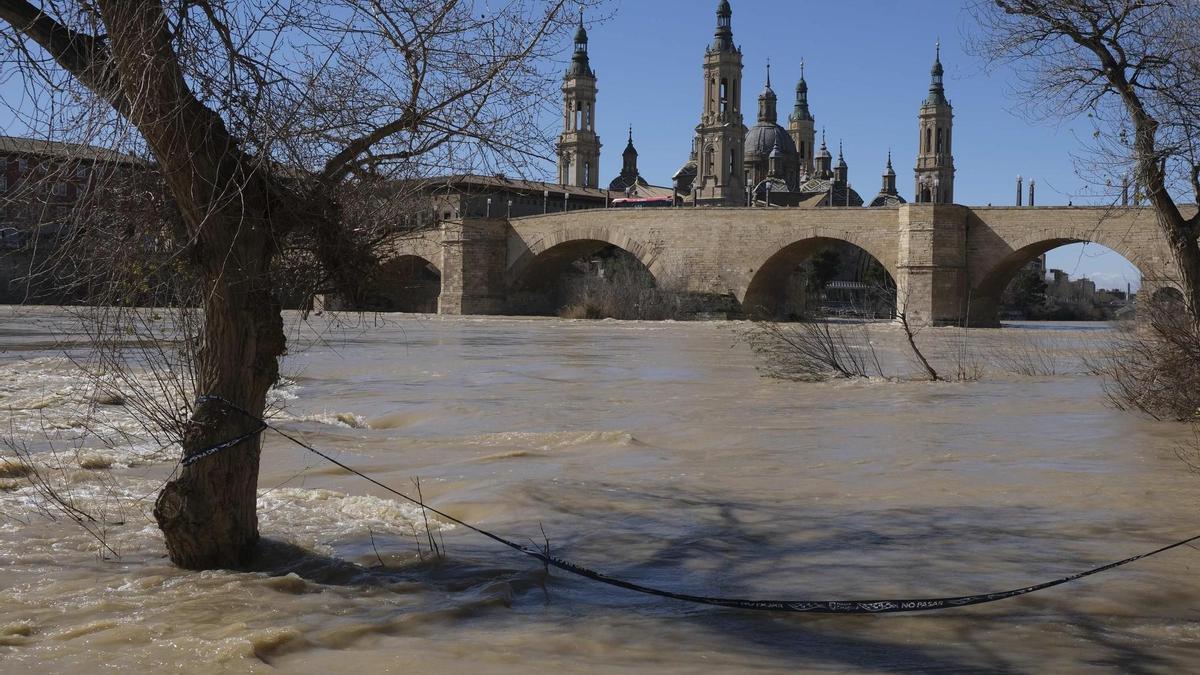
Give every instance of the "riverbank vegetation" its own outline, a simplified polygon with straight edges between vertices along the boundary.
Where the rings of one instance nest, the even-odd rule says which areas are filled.
[[[1118,332],[1111,345],[1089,361],[1092,371],[1104,377],[1109,400],[1119,409],[1137,411],[1161,420],[1200,421],[1200,332],[1180,305],[1173,303],[1147,308],[1142,319],[1125,331]]]

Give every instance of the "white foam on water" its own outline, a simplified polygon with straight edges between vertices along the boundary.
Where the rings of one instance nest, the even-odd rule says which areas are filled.
[[[405,502],[366,495],[349,495],[331,490],[317,489],[282,488],[261,492],[259,498],[260,521],[264,532],[275,531],[292,539],[301,545],[316,546],[332,540],[365,537],[373,533],[409,536],[415,533],[422,536],[426,531],[426,517],[417,506]],[[431,514],[427,514],[430,528],[434,531],[453,529],[454,525],[439,521]]]

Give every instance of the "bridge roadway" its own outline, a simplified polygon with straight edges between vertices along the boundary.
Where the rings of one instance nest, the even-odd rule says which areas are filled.
[[[1047,251],[1069,243],[1094,242],[1118,252],[1141,270],[1144,294],[1175,286],[1179,277],[1152,208],[1038,207],[968,207],[953,205],[910,204],[894,208],[707,208],[583,210],[514,219],[481,219],[443,222],[440,227],[392,241],[388,255],[395,259],[415,258],[436,268],[442,279],[437,311],[444,314],[498,314],[507,311],[511,295],[554,282],[569,263],[613,244],[636,257],[659,281],[690,292],[727,296],[746,313],[770,314],[782,304],[788,278],[798,265],[832,241],[848,242],[866,251],[882,265],[897,283],[897,307],[919,323],[996,325],[1000,294],[1021,268]]]

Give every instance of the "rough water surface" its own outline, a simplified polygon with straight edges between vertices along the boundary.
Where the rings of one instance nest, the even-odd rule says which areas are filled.
[[[866,381],[812,384],[763,379],[735,324],[590,322],[496,318],[388,317],[355,326],[318,316],[293,332],[277,424],[384,482],[409,491],[415,476],[433,506],[513,538],[541,544],[543,528],[555,554],[638,582],[690,593],[756,598],[833,599],[959,595],[1042,582],[1199,533],[1200,482],[1176,455],[1192,431],[1112,410],[1078,358],[1109,335],[1086,325],[1022,326],[960,334],[934,329],[920,335],[943,367],[967,346],[987,370],[982,381],[950,384]],[[101,536],[119,558],[47,505],[21,476],[0,480],[0,672],[472,672],[729,673],[844,672],[1187,672],[1200,663],[1200,556],[1189,547],[1065,587],[1007,602],[934,614],[875,617],[776,616],[686,605],[600,586],[540,566],[416,509],[271,435],[266,436],[260,503],[263,555],[248,571],[192,573],[171,568],[149,513],[157,488],[174,468],[173,452],[143,435],[126,407],[97,395],[73,364],[83,347],[60,342],[72,325],[61,311],[4,309],[0,329],[0,421],[8,438],[27,444],[39,469],[81,506],[104,517]],[[885,362],[912,371],[893,326],[870,330]],[[1001,372],[1033,351],[1042,364],[1034,376]],[[430,559],[427,531],[448,555]]]

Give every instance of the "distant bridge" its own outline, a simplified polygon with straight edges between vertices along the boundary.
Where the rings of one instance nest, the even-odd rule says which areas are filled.
[[[574,261],[612,245],[621,248],[641,262],[659,280],[667,279],[690,292],[724,295],[747,313],[770,313],[783,303],[789,277],[800,263],[832,242],[848,242],[866,251],[884,267],[896,282],[898,308],[920,323],[996,326],[1000,295],[1019,270],[1040,255],[1065,244],[1091,241],[1116,251],[1141,270],[1143,295],[1177,285],[1178,274],[1151,208],[1034,207],[966,207],[954,205],[911,204],[893,208],[738,208],[594,209],[522,218],[449,221],[420,235],[394,240],[388,253],[394,260],[421,261],[441,274],[437,310],[443,314],[500,314],[508,311],[510,298],[522,290],[550,285]]]

